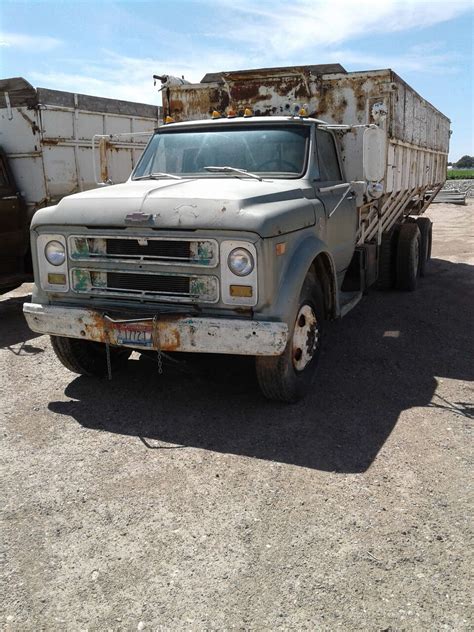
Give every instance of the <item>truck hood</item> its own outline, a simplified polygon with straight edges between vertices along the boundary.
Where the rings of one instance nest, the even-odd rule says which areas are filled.
[[[278,180],[258,181],[248,178],[217,177],[200,179],[127,181],[126,183],[88,191],[63,198],[57,206],[37,211],[33,221],[33,226],[45,224],[116,228],[129,224],[125,216],[135,213],[144,214],[147,219],[144,225],[167,229],[198,230],[223,230],[253,232],[264,238],[287,233],[315,224],[314,195],[311,188],[302,188],[303,180],[289,181]]]

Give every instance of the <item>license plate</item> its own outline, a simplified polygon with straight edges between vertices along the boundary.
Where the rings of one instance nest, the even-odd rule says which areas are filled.
[[[134,323],[122,324],[115,325],[113,331],[115,340],[117,345],[129,345],[143,347],[151,347],[153,344],[153,339],[152,330],[150,326],[146,324]]]

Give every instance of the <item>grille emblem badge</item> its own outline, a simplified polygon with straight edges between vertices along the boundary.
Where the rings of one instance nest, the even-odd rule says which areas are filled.
[[[139,245],[142,246],[147,246],[148,244],[148,240],[145,238],[138,238],[137,240]]]
[[[144,213],[140,211],[138,212],[130,213],[125,216],[125,223],[140,224],[150,223],[153,219],[153,215]]]

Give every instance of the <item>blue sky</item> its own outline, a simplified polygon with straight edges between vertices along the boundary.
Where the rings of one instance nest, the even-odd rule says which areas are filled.
[[[471,0],[242,0],[143,2],[134,1],[56,2],[3,0],[0,9],[0,76],[25,76],[33,85],[151,103],[160,103],[160,96],[153,84],[152,73],[182,74],[191,81],[199,81],[206,72],[268,66],[340,62],[348,71],[391,67],[428,100],[452,119],[451,159],[456,160],[463,154],[474,154],[473,125],[473,4]]]

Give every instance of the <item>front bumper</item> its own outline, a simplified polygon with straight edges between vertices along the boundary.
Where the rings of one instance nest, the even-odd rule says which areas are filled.
[[[38,333],[82,339],[143,350],[150,349],[168,351],[273,356],[280,355],[286,346],[289,329],[285,323],[236,319],[206,318],[160,314],[153,318],[148,317],[123,320],[113,319],[102,313],[90,309],[40,305],[36,303],[25,303],[23,309],[29,328]]]

